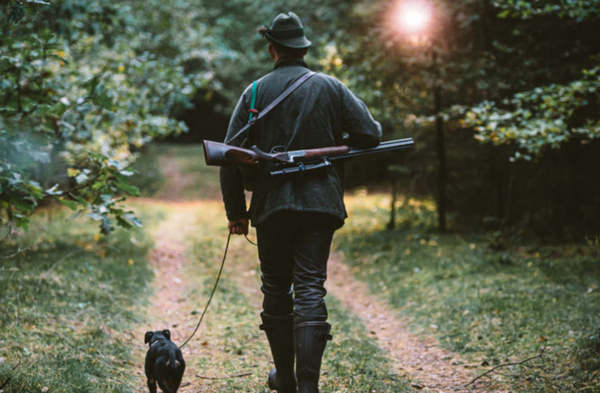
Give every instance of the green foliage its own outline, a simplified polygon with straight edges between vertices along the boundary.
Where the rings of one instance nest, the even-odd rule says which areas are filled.
[[[600,11],[600,1],[594,0],[544,1],[518,0],[494,0],[493,4],[501,10],[498,15],[501,19],[509,16],[523,18],[529,18],[541,15],[557,15],[562,18],[569,18],[581,20],[591,15],[597,15]]]
[[[124,210],[104,200],[116,201],[119,195],[137,194],[121,176],[106,176],[106,162],[115,162],[121,171],[137,157],[131,152],[156,138],[186,130],[185,124],[174,120],[180,110],[191,107],[190,99],[199,88],[210,92],[205,99],[216,93],[233,101],[244,86],[269,68],[263,39],[255,33],[256,26],[268,23],[283,2],[264,4],[246,1],[224,3],[207,0],[114,2],[105,0],[34,2],[11,0],[2,4],[0,51],[0,69],[5,77],[0,83],[0,140],[2,149],[10,151],[18,144],[37,142],[27,153],[33,159],[23,164],[3,155],[0,161],[0,192],[3,202],[0,213],[3,224],[26,225],[29,215],[42,201],[60,196],[71,206],[92,211],[91,217],[101,220],[103,231],[111,230],[114,221],[122,225],[132,221]],[[317,10],[302,2],[286,5],[316,16]],[[79,176],[68,176],[67,171],[78,172]],[[335,17],[328,9],[322,16]],[[51,167],[54,171],[41,171],[42,167]],[[216,108],[225,112],[231,108]]]
[[[44,200],[63,197],[70,205],[89,210],[102,203],[101,194],[117,198],[135,190],[122,185],[128,181],[108,176],[108,189],[94,193],[95,179],[102,175],[102,161],[89,156],[93,152],[126,168],[135,158],[139,149],[149,141],[187,129],[176,117],[198,102],[228,115],[242,89],[272,68],[264,39],[255,32],[258,26],[268,24],[276,13],[292,9],[302,17],[313,45],[306,60],[314,68],[336,75],[364,99],[384,126],[384,138],[412,135],[418,143],[409,165],[418,168],[419,184],[429,184],[437,175],[431,125],[434,87],[441,87],[443,112],[447,131],[459,130],[451,135],[458,158],[489,151],[463,140],[475,133],[477,140],[503,146],[495,150],[505,157],[533,158],[570,140],[588,141],[598,136],[598,68],[597,25],[600,20],[597,0],[551,1],[500,0],[487,2],[433,0],[431,4],[434,18],[425,36],[412,37],[396,25],[395,2],[325,0],[317,6],[301,0],[261,2],[246,0],[158,0],[117,2],[105,0],[8,1],[1,4],[0,69],[4,77],[0,81],[0,148],[16,154],[0,157],[0,216],[3,223],[26,225],[28,215]],[[126,221],[117,208],[108,212],[106,228]],[[81,184],[67,174],[69,169],[87,173],[89,182]],[[458,188],[475,193],[481,184],[463,182]]]
[[[405,119],[404,127],[417,121],[421,128],[414,136],[429,149],[430,141],[420,135],[428,133],[436,114],[432,113],[434,86],[440,85],[443,99],[442,114],[449,129],[477,127],[476,137],[478,141],[509,145],[519,151],[514,158],[528,158],[542,154],[546,146],[557,147],[574,138],[589,140],[598,136],[598,48],[595,27],[600,20],[600,1],[551,1],[501,0],[492,2],[452,1],[431,1],[433,19],[430,27],[418,37],[412,36],[398,26],[393,2],[382,1],[357,4],[346,20],[339,22],[338,26],[353,33],[339,36],[329,47],[329,56],[324,58],[326,69],[339,75],[366,99],[380,120],[400,128],[399,119]]]
[[[4,77],[0,85],[0,148],[3,153],[0,162],[0,218],[3,224],[26,225],[29,216],[42,200],[59,198],[71,207],[91,211],[90,216],[99,221],[103,232],[111,231],[114,222],[127,227],[139,223],[130,212],[118,207],[119,195],[136,195],[138,191],[127,183],[132,173],[125,168],[134,160],[131,147],[140,147],[154,138],[186,129],[184,124],[170,118],[174,106],[186,104],[187,96],[179,90],[182,85],[194,86],[195,80],[184,77],[182,68],[159,51],[158,33],[143,30],[143,15],[132,18],[133,3],[124,4],[105,1],[57,1],[32,7],[16,0],[1,5],[8,16],[1,21],[3,33],[0,43],[0,68]],[[52,167],[52,172],[43,168]]]
[[[514,144],[520,151],[516,152],[514,157],[528,160],[542,153],[543,149],[548,146],[558,148],[561,144],[574,138],[585,140],[600,138],[600,118],[595,114],[586,114],[597,107],[596,103],[600,97],[600,68],[596,68],[584,71],[584,78],[564,85],[554,84],[515,94],[510,100],[504,100],[503,104],[512,109],[502,109],[492,102],[485,102],[470,109],[466,116],[466,125],[473,127],[477,130],[476,139],[483,142],[491,142],[495,144]]]

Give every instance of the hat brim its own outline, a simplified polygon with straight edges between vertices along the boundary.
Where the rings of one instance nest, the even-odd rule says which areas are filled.
[[[271,42],[275,43],[288,48],[298,49],[302,49],[310,47],[312,45],[311,41],[304,36],[300,37],[281,39],[273,38],[267,31],[264,35],[267,40]]]

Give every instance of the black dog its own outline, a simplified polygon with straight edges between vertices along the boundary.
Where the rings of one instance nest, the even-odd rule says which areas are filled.
[[[153,332],[149,331],[145,333],[145,343],[149,343],[149,349],[146,355],[145,362],[145,371],[147,378],[147,382],[150,393],[157,393],[156,383],[161,388],[164,393],[176,393],[180,385],[185,368],[185,363],[181,351],[170,339],[170,330],[165,330]]]

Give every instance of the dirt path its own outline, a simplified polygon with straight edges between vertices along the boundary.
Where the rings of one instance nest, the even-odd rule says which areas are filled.
[[[329,262],[327,286],[328,291],[342,302],[345,307],[360,318],[379,346],[386,351],[392,361],[393,371],[407,379],[415,389],[423,392],[448,393],[480,392],[491,393],[506,393],[510,391],[486,383],[466,386],[479,372],[476,367],[468,364],[457,354],[441,348],[434,338],[417,336],[409,332],[405,322],[400,319],[397,312],[371,294],[366,284],[354,279],[349,267],[343,263],[341,254],[333,254]],[[237,239],[231,250],[229,266],[238,273],[234,278],[239,290],[248,298],[258,311],[263,297],[259,290],[259,279],[256,274],[256,260],[248,255],[256,252],[241,239]]]
[[[159,162],[165,182],[165,183],[154,197],[156,199],[168,201],[176,201],[181,200],[185,190],[191,185],[194,184],[194,179],[195,175],[192,173],[185,173],[180,166],[178,161],[172,154],[168,154],[159,157]]]
[[[372,295],[365,284],[354,279],[348,266],[341,262],[342,255],[334,254],[329,263],[329,277],[326,285],[329,292],[341,301],[345,307],[360,318],[379,346],[385,350],[392,362],[393,371],[408,379],[417,391],[440,393],[487,392],[492,393],[509,392],[489,385],[465,387],[476,373],[456,354],[441,348],[435,339],[417,336],[409,332],[405,322],[400,319],[397,312]],[[154,232],[155,246],[149,255],[156,276],[154,293],[148,311],[152,326],[140,327],[134,334],[141,341],[145,331],[170,328],[174,342],[181,343],[193,330],[197,316],[191,314],[192,306],[181,297],[194,284],[182,273],[186,260],[183,240],[186,232],[198,224],[197,212],[202,211],[204,202],[165,202],[160,205],[168,207],[168,215]],[[234,238],[231,245],[228,263],[228,268],[238,272],[233,278],[239,289],[248,299],[257,311],[260,307],[261,296],[256,271],[255,249],[247,244],[243,238]],[[184,357],[189,361],[180,393],[196,393],[204,383],[194,377],[202,371],[194,369],[196,356],[207,356],[207,348],[201,346],[200,342],[193,340],[184,349]],[[142,367],[135,370],[141,386],[146,386]],[[139,352],[140,364],[143,364],[144,353]],[[146,392],[143,388],[138,392]]]
[[[183,269],[186,262],[184,240],[187,231],[192,230],[195,218],[198,211],[198,204],[183,202],[179,203],[171,202],[162,206],[168,206],[168,216],[160,224],[153,234],[155,241],[155,247],[149,252],[149,259],[155,273],[154,292],[147,310],[149,325],[138,329],[135,335],[141,340],[146,330],[161,330],[167,328],[171,330],[171,339],[179,345],[191,334],[199,316],[192,314],[193,306],[183,295],[188,292],[191,285],[200,285],[196,282],[192,283],[184,274]],[[195,368],[195,362],[191,361],[200,350],[198,341],[192,340],[183,350],[184,359],[188,359],[180,393],[198,393],[198,383],[192,379],[198,372]],[[143,387],[138,392],[147,392],[143,366],[137,368],[136,373],[140,381],[139,386]],[[138,356],[142,366],[146,348],[145,346]]]
[[[434,338],[417,336],[409,332],[405,322],[398,316],[398,312],[371,294],[365,284],[354,279],[349,267],[341,262],[342,255],[334,254],[329,263],[329,277],[326,285],[331,294],[338,298],[347,309],[358,316],[381,348],[385,350],[392,362],[393,371],[407,379],[417,391],[441,393],[484,392],[494,393],[509,392],[489,385],[465,387],[477,373],[456,354],[442,349]],[[142,202],[167,210],[167,216],[154,231],[155,247],[149,254],[150,261],[155,271],[155,291],[147,311],[151,326],[140,327],[134,334],[141,344],[144,331],[170,328],[174,342],[181,343],[187,338],[194,328],[198,315],[194,315],[192,305],[182,296],[198,283],[184,274],[184,266],[187,262],[184,251],[186,234],[210,218],[201,214],[208,209],[215,209],[214,202],[205,201],[187,202],[176,202],[187,183],[175,161],[163,156],[161,163],[167,183],[157,199]],[[231,277],[236,283],[238,289],[258,311],[262,298],[256,267],[256,250],[242,238],[237,237],[232,240],[227,268],[238,273]],[[184,349],[184,357],[187,361],[187,367],[180,393],[194,393],[203,391],[204,382],[197,379],[202,370],[194,370],[196,362],[192,360],[200,356],[208,357],[212,349],[193,339]],[[140,392],[146,392],[143,367],[137,367],[135,373],[139,380]],[[140,345],[139,358],[142,365],[146,349]]]
[[[370,294],[367,285],[354,279],[348,266],[341,262],[342,258],[341,254],[334,254],[329,262],[328,271],[327,289],[343,303],[350,311],[359,316],[380,347],[386,351],[393,362],[394,371],[408,379],[415,388],[427,392],[444,393],[473,392],[500,393],[509,391],[492,386],[484,385],[466,386],[475,377],[475,373],[470,368],[457,354],[441,348],[434,338],[417,336],[409,332],[405,322],[400,319],[397,312]]]

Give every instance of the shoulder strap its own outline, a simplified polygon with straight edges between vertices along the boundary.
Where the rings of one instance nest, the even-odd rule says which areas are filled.
[[[252,92],[250,108],[250,112],[248,121],[251,121],[254,115],[255,103],[256,103],[257,87],[258,82],[256,81],[254,81],[252,87]]]
[[[251,112],[249,122],[233,136],[224,142],[227,144],[236,139],[249,129],[254,123],[264,117],[273,109],[305,82],[317,73],[310,71],[306,73],[285,90],[274,100],[268,105],[255,117],[252,116],[253,113]],[[254,83],[253,85],[253,99],[254,97]]]

